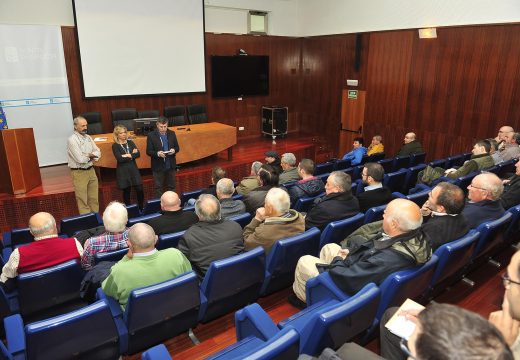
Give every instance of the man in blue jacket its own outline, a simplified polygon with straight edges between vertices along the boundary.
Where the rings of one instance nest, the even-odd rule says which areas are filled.
[[[351,165],[357,165],[361,164],[363,156],[367,154],[367,148],[363,146],[364,141],[362,137],[355,137],[353,143],[353,147],[352,151],[344,155],[342,159],[345,160],[351,160]]]
[[[470,228],[475,228],[479,225],[485,222],[495,220],[501,217],[505,211],[500,202],[500,197],[503,191],[503,185],[501,180],[494,173],[484,173],[476,176],[468,187],[468,201],[462,213],[467,220]]]

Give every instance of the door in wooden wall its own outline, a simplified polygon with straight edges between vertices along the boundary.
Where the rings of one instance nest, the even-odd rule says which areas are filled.
[[[365,101],[366,91],[362,90],[347,89],[343,89],[342,94],[341,125],[339,144],[339,150],[338,157],[342,157],[346,153],[352,149],[353,138],[363,136],[363,127],[365,108]],[[369,144],[365,144],[366,147]]]

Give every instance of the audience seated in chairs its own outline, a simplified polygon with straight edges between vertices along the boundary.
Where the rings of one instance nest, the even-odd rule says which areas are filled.
[[[361,164],[363,158],[367,153],[367,148],[363,146],[364,142],[363,138],[361,137],[355,137],[353,143],[353,149],[349,152],[344,155],[342,159],[343,160],[351,160],[351,165],[353,166]]]
[[[260,168],[258,172],[257,179],[259,186],[251,191],[246,195],[244,197],[244,202],[246,206],[247,212],[254,214],[256,210],[264,205],[265,197],[268,191],[272,188],[278,186],[278,181],[279,177],[278,174],[272,166],[263,164]]]
[[[358,200],[352,195],[351,188],[351,180],[350,175],[340,171],[333,171],[328,178],[325,187],[326,194],[323,198],[316,199],[314,205],[307,214],[305,218],[305,224],[306,230],[317,226],[321,231],[331,222],[353,216],[359,212],[359,207]]]
[[[463,211],[465,203],[464,192],[457,186],[453,184],[445,182],[441,182],[430,191],[428,199],[423,205],[420,212],[423,216],[423,223],[422,227],[424,232],[428,237],[433,250],[436,250],[439,246],[457,239],[463,236],[468,232],[470,228],[465,217],[460,213]]]
[[[84,251],[81,260],[82,268],[89,271],[94,265],[94,255],[97,253],[114,251],[120,249],[127,248],[128,230],[126,226],[128,219],[128,213],[126,207],[122,204],[116,201],[112,201],[106,208],[103,214],[103,223],[105,231],[101,234],[90,238],[84,243]]]
[[[279,188],[272,188],[267,194],[265,198],[265,206],[257,209],[255,217],[252,220],[244,229],[243,234],[245,249],[250,250],[262,245],[267,254],[273,245],[277,240],[302,233],[305,231],[304,217],[295,210],[290,209],[290,200],[286,191]]]
[[[500,197],[503,191],[503,186],[502,182],[498,176],[492,173],[485,173],[476,176],[468,187],[468,200],[462,213],[466,219],[470,228],[476,228],[482,223],[498,219],[506,212],[500,202]]]
[[[465,162],[464,165],[457,169],[451,168],[446,170],[440,167],[434,168],[430,166],[427,167],[418,174],[418,182],[429,185],[435,180],[442,176],[445,176],[449,178],[454,179],[467,175],[473,172],[486,169],[494,166],[494,162],[489,154],[490,148],[490,143],[486,140],[479,140],[474,144],[471,159]]]
[[[281,166],[283,170],[279,177],[279,184],[281,185],[285,183],[290,182],[296,181],[300,179],[296,165],[296,156],[292,153],[284,153],[281,158]]]
[[[177,193],[170,191],[166,191],[161,197],[161,216],[149,220],[148,223],[153,229],[156,234],[160,235],[169,233],[173,233],[185,230],[194,224],[198,222],[198,217],[191,211],[184,211],[181,207],[181,201]]]
[[[498,149],[493,155],[494,163],[496,164],[513,159],[520,157],[520,134],[513,132],[508,132],[503,135],[503,139],[502,146],[498,148]]]
[[[382,142],[382,136],[378,135],[375,135],[372,139],[371,143],[367,149],[367,154],[368,156],[379,153],[383,153],[384,151],[384,146]]]
[[[515,173],[512,177],[508,179],[503,181],[504,189],[502,194],[500,198],[500,202],[505,209],[508,209],[519,204],[520,204],[520,161],[517,161],[515,165]]]
[[[217,166],[212,169],[211,178],[211,182],[210,186],[202,191],[202,194],[210,194],[214,196],[217,196],[216,191],[216,185],[219,180],[225,178],[226,176],[226,171],[220,167],[218,166]]]
[[[422,218],[420,209],[414,202],[404,199],[395,199],[388,204],[382,221],[366,224],[347,237],[341,244],[343,248],[336,244],[328,244],[323,247],[320,253],[320,258],[309,255],[303,256],[298,262],[295,272],[295,280],[293,284],[294,293],[299,300],[305,302],[306,298],[305,289],[307,281],[324,271],[328,271],[335,284],[348,295],[356,294],[366,283],[373,282],[378,285],[391,273],[413,267],[427,262],[431,256],[431,249],[426,237],[421,230]],[[293,303],[298,303],[294,296],[290,296],[289,300]]]
[[[382,183],[384,176],[384,169],[379,163],[366,163],[362,171],[362,181],[365,186],[364,191],[356,195],[359,202],[360,211],[365,212],[370,208],[386,204],[392,200],[392,193],[388,188],[382,185]]]
[[[102,282],[102,288],[105,294],[114,298],[118,301],[122,308],[124,309],[127,303],[129,294],[132,290],[161,282],[167,280],[191,270],[191,266],[188,260],[179,250],[172,248],[159,251],[155,249],[155,245],[157,237],[152,227],[144,223],[138,223],[130,228],[128,237],[129,239],[129,252],[122,259],[112,267],[109,276]]]
[[[416,134],[412,132],[408,132],[410,133],[405,134],[404,140],[404,144],[401,147],[399,151],[399,152],[395,155],[400,157],[407,156],[413,154],[420,153],[424,152],[422,145],[416,138]]]
[[[236,188],[237,193],[245,196],[251,191],[259,187],[260,186],[257,179],[258,172],[263,164],[259,160],[252,163],[250,175],[242,179],[239,184]]]
[[[178,249],[188,258],[200,278],[203,278],[212,262],[218,260],[236,255],[244,251],[244,247],[242,237],[242,227],[237,223],[233,221],[225,220],[221,218],[221,205],[216,197],[209,194],[201,194],[195,204],[195,212],[199,219],[199,222],[190,227],[181,238],[178,245]]]
[[[83,249],[80,243],[73,238],[62,239],[58,237],[58,233],[55,220],[53,216],[46,212],[39,212],[29,218],[29,227],[35,241],[13,250],[0,275],[0,281],[3,287],[8,291],[16,288],[16,278],[18,274],[30,272],[50,267],[71,260],[76,259],[79,261],[83,253]]]
[[[281,164],[281,160],[279,155],[276,151],[270,150],[272,151],[267,151],[265,154],[265,159],[266,163],[274,168],[278,175],[280,175],[283,171]]]
[[[221,217],[224,219],[228,219],[231,217],[245,213],[246,209],[245,205],[242,200],[237,200],[233,199],[233,194],[235,193],[235,189],[234,184],[232,180],[228,178],[222,178],[217,182],[216,189],[216,196],[220,202],[221,212]]]
[[[514,133],[514,129],[510,126],[506,125],[501,127],[498,132],[497,137],[495,137],[496,142],[497,140],[498,145],[497,150],[501,150],[505,145],[507,141],[507,137],[511,137]]]
[[[298,173],[302,180],[298,181],[295,185],[290,188],[289,191],[291,202],[293,205],[299,198],[306,197],[311,197],[316,196],[324,192],[324,185],[322,180],[317,177],[313,175],[315,168],[314,162],[310,159],[302,159],[298,166]]]

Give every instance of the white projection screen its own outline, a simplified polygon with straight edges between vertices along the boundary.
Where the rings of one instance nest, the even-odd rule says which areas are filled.
[[[204,11],[203,0],[73,0],[81,63],[84,92],[85,97],[97,97],[202,92],[206,92],[204,37]]]

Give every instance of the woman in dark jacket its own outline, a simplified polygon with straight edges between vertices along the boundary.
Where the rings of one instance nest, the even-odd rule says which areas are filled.
[[[131,188],[134,187],[137,195],[138,205],[140,209],[143,209],[144,201],[144,195],[141,176],[135,161],[141,155],[134,142],[128,139],[127,128],[121,125],[117,125],[114,129],[113,135],[114,143],[112,146],[112,150],[117,162],[116,176],[118,186],[123,192],[124,204],[131,205],[130,200]]]

